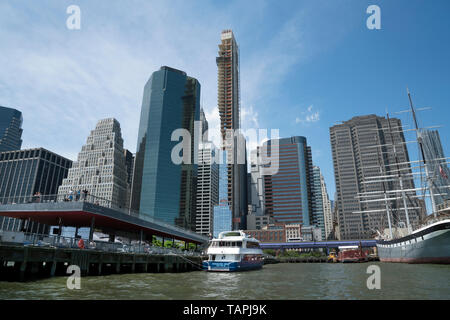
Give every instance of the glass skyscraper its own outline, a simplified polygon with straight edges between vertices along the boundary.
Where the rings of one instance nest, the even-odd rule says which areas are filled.
[[[9,151],[18,150],[21,148],[22,142],[21,138],[23,129],[21,128],[23,120],[21,112],[15,109],[0,106],[0,152],[5,151]]]
[[[433,187],[435,204],[440,205],[446,200],[450,199],[450,177],[450,171],[446,163],[447,161],[445,158],[439,134],[437,130],[430,130],[422,129],[418,131],[422,141],[424,150],[424,154],[433,183]]]
[[[232,211],[229,204],[228,197],[228,168],[226,160],[227,158],[227,152],[223,150],[222,155],[222,163],[219,164],[219,204],[214,206],[213,233],[214,238],[217,238],[220,232],[232,230]]]
[[[305,226],[309,226],[313,224],[313,218],[312,195],[313,191],[311,179],[313,179],[311,149],[307,144],[306,138],[301,136],[295,136],[288,138],[276,139],[279,147],[278,152],[271,151],[274,156],[278,153],[278,171],[274,174],[263,175],[264,183],[265,212],[274,218],[276,222],[289,224],[294,223],[299,223]],[[273,139],[266,142],[261,148],[265,152],[269,152],[275,140]]]
[[[195,226],[195,181],[197,165],[193,164],[197,138],[194,134],[194,121],[199,121],[200,115],[200,83],[195,79],[187,76],[185,72],[164,66],[159,70],[154,72],[146,84],[144,90],[137,144],[132,192],[131,207],[139,212],[141,216],[149,216],[170,224],[193,230]],[[180,144],[180,140],[172,142],[172,133],[178,129],[183,129],[190,133],[190,150],[184,148],[183,152],[190,152],[191,163],[175,164],[171,157],[173,148]],[[182,151],[179,155],[186,156]]]

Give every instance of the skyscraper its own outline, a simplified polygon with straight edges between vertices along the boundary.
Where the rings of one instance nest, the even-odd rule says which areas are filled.
[[[321,229],[322,240],[326,240],[325,225],[325,219],[324,206],[325,206],[322,192],[322,180],[323,178],[319,166],[313,166],[311,181],[312,183],[312,224]]]
[[[219,165],[215,161],[216,154],[218,151],[212,142],[202,142],[199,146],[199,157],[197,182],[196,207],[196,232],[207,236],[213,234],[213,214],[214,206],[218,204],[219,198]]]
[[[304,226],[309,226],[314,224],[312,201],[313,188],[312,183],[312,164],[311,149],[307,144],[306,138],[301,136],[295,136],[288,138],[276,139],[279,148],[278,152],[272,150],[272,157],[278,155],[278,170],[275,174],[263,175],[264,185],[264,202],[265,212],[271,216],[276,222],[290,224],[295,223],[300,223]],[[268,149],[275,140],[268,140],[260,149]]]
[[[195,230],[195,186],[197,170],[197,165],[193,163],[197,155],[197,146],[196,142],[198,138],[194,133],[194,121],[199,121],[200,107],[200,83],[195,79],[187,76],[185,72],[164,66],[159,70],[154,72],[146,84],[144,90],[141,112],[134,172],[131,204],[133,209],[139,210],[141,216],[148,216],[188,229]],[[175,157],[190,158],[188,163],[174,163],[172,156],[175,149],[181,142],[172,140],[172,134],[177,132],[190,133],[190,141],[182,139],[186,148],[179,152],[175,152]]]
[[[6,151],[20,150],[22,143],[21,137],[23,132],[22,125],[23,120],[21,112],[15,109],[0,106],[0,152]]]
[[[131,195],[132,181],[133,177],[134,165],[134,156],[129,150],[125,149],[124,150],[125,164],[127,175],[127,193],[126,206],[130,208]]]
[[[72,161],[43,148],[37,148],[33,149],[19,150],[14,151],[0,152],[0,203],[26,203],[32,201],[32,196],[39,192],[42,196],[49,195],[55,195],[64,178],[67,177],[69,169],[72,165]],[[3,223],[3,228],[11,230],[14,225],[18,227],[20,225],[14,223],[14,219],[5,218],[5,223]],[[4,219],[0,217],[0,225]],[[36,231],[37,225],[32,229]],[[44,230],[48,231],[48,225]]]
[[[209,129],[208,122],[205,115],[203,108],[201,108],[200,113],[200,123],[201,127],[199,131],[202,135],[200,140],[203,142],[209,141],[208,140],[208,131]]]
[[[103,206],[124,208],[127,207],[127,175],[123,145],[123,141],[119,122],[113,118],[108,118],[99,121],[88,137],[85,145],[83,145],[76,161],[61,185],[58,190],[58,195],[62,197],[66,196],[72,191],[87,190],[91,196],[97,197],[96,202]]]
[[[324,217],[324,227],[325,233],[324,235],[325,239],[330,239],[333,229],[332,203],[329,197],[324,177],[323,176],[321,172],[320,174],[321,189]]]
[[[428,167],[429,173],[433,182],[434,200],[437,207],[445,201],[450,199],[450,171],[447,165],[447,161],[444,154],[438,130],[430,130],[422,129],[418,131],[422,141],[424,150],[424,154]]]
[[[219,165],[219,202],[213,209],[213,235],[215,238],[218,237],[219,233],[225,231],[230,231],[232,228],[232,211],[228,201],[228,170],[226,162],[227,156],[226,151],[223,151],[221,161]]]
[[[370,201],[358,197],[358,194],[369,192],[383,192],[383,183],[375,177],[397,174],[400,168],[404,174],[411,174],[408,151],[406,145],[401,120],[394,118],[390,118],[390,125],[386,118],[373,115],[355,117],[330,128],[330,134],[337,194],[336,201],[341,239],[368,239],[373,237],[377,230],[382,231],[387,227],[387,216],[384,201]],[[391,202],[394,224],[398,226],[406,223],[405,212],[402,200],[398,199]],[[419,221],[419,210],[411,209],[408,214],[411,225],[417,225]],[[384,186],[388,192],[400,189],[398,181],[386,181]],[[412,208],[420,206],[417,202],[413,200],[416,195],[415,191],[409,191],[407,207]],[[407,178],[403,177],[403,189],[414,189],[414,182],[412,178]],[[397,162],[394,155],[397,154]],[[394,154],[394,144],[396,149]]]
[[[247,214],[246,187],[247,164],[239,163],[242,158],[239,153],[245,153],[245,139],[237,133],[235,135],[236,130],[240,129],[240,95],[239,72],[239,51],[237,43],[231,30],[224,30],[221,34],[221,42],[219,45],[219,52],[216,61],[218,69],[218,104],[221,123],[221,132],[224,142],[223,149],[227,150],[228,158],[228,200],[232,209],[233,223],[233,229],[245,228],[245,218]]]

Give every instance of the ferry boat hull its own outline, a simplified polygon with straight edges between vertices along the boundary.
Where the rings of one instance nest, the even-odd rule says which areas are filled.
[[[379,258],[381,262],[419,263],[450,264],[450,222],[443,223],[428,227],[419,232],[397,239],[389,241],[378,241],[377,246]]]
[[[219,261],[203,261],[203,270],[208,271],[218,271],[218,272],[222,271],[226,272],[241,271],[261,269],[263,265],[263,261],[257,261],[253,262],[247,261],[235,261],[231,262]]]

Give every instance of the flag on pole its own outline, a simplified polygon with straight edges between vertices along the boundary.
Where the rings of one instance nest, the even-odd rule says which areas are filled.
[[[439,169],[441,175],[444,179],[448,179],[448,177],[444,170],[443,169],[441,165],[440,164]]]

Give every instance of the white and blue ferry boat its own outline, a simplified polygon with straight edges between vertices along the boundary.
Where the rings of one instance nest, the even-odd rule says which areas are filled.
[[[221,232],[217,238],[212,240],[207,250],[208,260],[203,261],[203,269],[207,271],[240,271],[258,269],[262,268],[263,264],[263,252],[257,239],[250,237],[242,231],[231,231]]]

